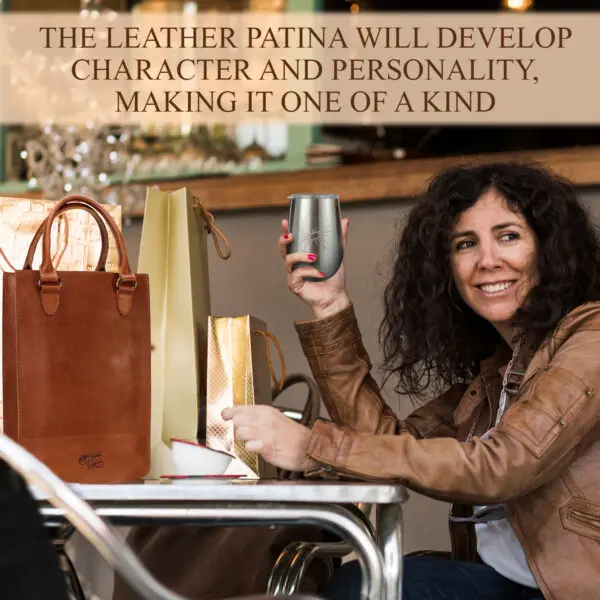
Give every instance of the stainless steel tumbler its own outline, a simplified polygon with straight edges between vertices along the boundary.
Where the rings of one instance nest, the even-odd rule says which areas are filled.
[[[287,247],[287,253],[302,252],[313,253],[317,255],[317,259],[313,262],[300,262],[296,266],[313,266],[326,275],[322,279],[306,278],[306,281],[320,281],[328,279],[336,273],[343,261],[343,242],[341,213],[338,195],[297,193],[289,196],[290,203],[289,212],[289,230],[293,237],[292,241]]]

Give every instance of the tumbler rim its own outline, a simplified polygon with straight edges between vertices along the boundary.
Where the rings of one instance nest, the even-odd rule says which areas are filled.
[[[305,193],[294,193],[288,196],[288,200],[292,200],[300,198],[304,198],[329,199],[335,199],[339,200],[339,194],[327,194]]]

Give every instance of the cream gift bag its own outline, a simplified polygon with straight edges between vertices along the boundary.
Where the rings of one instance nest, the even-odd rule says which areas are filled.
[[[147,192],[138,265],[138,271],[149,273],[150,285],[151,332],[153,346],[152,361],[152,421],[151,428],[152,462],[150,477],[155,478],[174,471],[170,455],[170,439],[175,438],[193,441],[197,440],[199,403],[204,399],[204,375],[206,331],[210,305],[207,235],[212,234],[219,257],[227,259],[230,254],[229,244],[215,225],[214,218],[186,188],[168,193],[150,187]],[[225,252],[220,249],[219,238],[224,242]]]
[[[28,250],[36,232],[54,205],[56,201],[18,198],[0,197],[0,272],[12,271],[23,268]],[[82,210],[69,210],[61,215],[53,224],[51,243],[53,262],[58,270],[67,271],[95,270],[100,256],[101,244],[100,230],[92,215]],[[109,248],[105,270],[117,272],[117,254],[115,240],[109,235]],[[107,205],[105,207],[120,228],[121,224],[121,206]],[[41,242],[33,255],[32,268],[37,269],[41,261]],[[0,431],[3,431],[2,408],[2,386],[0,380]],[[2,302],[3,285],[0,280],[0,307]],[[2,351],[2,338],[0,334],[0,354]]]
[[[259,454],[247,451],[244,442],[236,440],[232,423],[223,420],[220,413],[229,406],[264,404],[271,405],[272,399],[271,380],[277,390],[281,389],[285,376],[285,367],[281,350],[274,336],[268,332],[264,322],[250,315],[235,317],[208,317],[207,393],[205,418],[200,419],[205,422],[205,439],[200,439],[209,447],[228,452],[236,457],[228,469],[228,474],[244,474],[251,477],[269,478],[277,476],[276,469],[262,460]],[[282,375],[279,381],[275,375],[271,359],[270,346],[272,340],[280,356]]]

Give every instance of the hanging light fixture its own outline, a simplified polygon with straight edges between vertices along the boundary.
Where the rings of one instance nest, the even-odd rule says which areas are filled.
[[[523,12],[529,10],[533,7],[533,0],[502,0],[502,4],[503,8],[509,10],[519,12]]]

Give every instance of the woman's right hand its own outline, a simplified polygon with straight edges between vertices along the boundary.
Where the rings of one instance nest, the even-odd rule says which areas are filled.
[[[283,234],[279,237],[279,249],[286,266],[288,287],[291,291],[310,306],[318,319],[330,316],[344,309],[350,304],[345,285],[345,272],[343,262],[337,272],[329,279],[315,282],[305,281],[305,278],[322,278],[323,276],[316,267],[304,266],[292,269],[298,263],[309,263],[318,259],[315,254],[300,252],[287,254],[287,245],[292,242],[293,236],[289,231],[289,224],[287,219],[282,219]],[[349,219],[342,219],[343,244],[345,249],[347,237]]]

